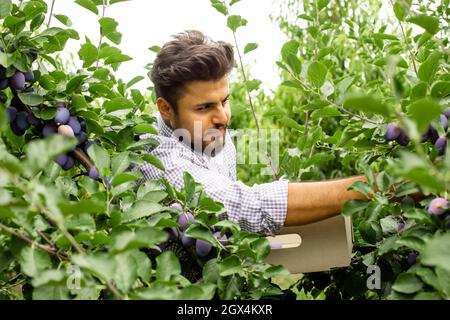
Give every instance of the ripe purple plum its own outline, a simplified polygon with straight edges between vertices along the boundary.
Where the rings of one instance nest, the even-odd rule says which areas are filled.
[[[78,142],[77,144],[80,145],[87,141],[87,134],[85,132],[81,131],[76,135]]]
[[[195,249],[196,247],[196,252],[200,257],[204,257],[208,255],[210,253],[212,249],[212,245],[209,243],[205,241],[198,239],[196,242]]]
[[[41,123],[39,119],[34,116],[33,113],[30,112],[27,117],[27,121],[32,125],[36,126],[40,124]]]
[[[43,137],[46,137],[57,132],[57,127],[54,123],[50,122],[49,122],[44,125],[42,132]]]
[[[403,231],[404,227],[405,227],[405,223],[401,221],[400,220],[397,224],[397,231],[399,232]]]
[[[407,259],[407,263],[410,265],[412,265],[416,263],[417,258],[417,254],[414,252],[410,252],[408,255]]]
[[[67,125],[60,125],[58,128],[58,133],[62,135],[70,137],[74,137],[74,133],[71,127]]]
[[[55,161],[59,166],[63,167],[66,163],[68,160],[68,156],[65,154],[58,156],[55,160]]]
[[[21,130],[17,125],[15,121],[11,123],[10,122],[10,127],[14,134],[18,136],[22,136],[25,132],[25,130]]]
[[[409,138],[403,130],[401,130],[399,136],[395,139],[400,145],[404,146],[408,145],[409,141]]]
[[[6,108],[6,110],[9,122],[11,123],[12,122],[16,119],[17,111],[18,113],[17,109],[11,106],[10,106]]]
[[[93,166],[89,169],[89,173],[88,174],[91,179],[97,180],[99,178],[99,174],[97,168],[94,166]]]
[[[30,82],[34,80],[34,74],[32,70],[27,71],[25,74],[24,72],[25,81]]]
[[[30,126],[30,125],[27,119],[28,115],[29,114],[25,111],[21,111],[17,113],[16,117],[15,122],[18,128],[23,131],[27,130]]]
[[[450,107],[448,108],[444,111],[444,115],[448,118],[450,118]]]
[[[9,84],[8,79],[3,79],[1,80],[0,81],[0,90],[3,90],[7,88]]]
[[[56,122],[54,123],[66,125],[70,118],[70,114],[68,109],[66,108],[58,108],[54,120]]]
[[[393,123],[389,123],[387,126],[386,132],[384,137],[386,141],[392,141],[398,138],[401,132],[401,128],[397,126],[397,125]]]
[[[446,212],[450,206],[450,204],[446,199],[438,197],[432,200],[429,205],[428,212],[430,214],[440,215]]]
[[[190,224],[194,224],[195,223],[195,219],[193,215],[189,212],[187,213],[183,213],[179,216],[178,221],[179,226],[180,224],[180,229],[181,231],[185,231],[189,226]]]
[[[227,245],[228,241],[227,241],[228,239],[226,235],[225,234],[221,236],[221,232],[219,231],[215,232],[214,233],[215,238],[219,240],[219,242],[223,245]]]
[[[447,131],[449,123],[448,124],[448,119],[445,114],[441,114],[440,117],[440,121],[445,131]]]
[[[16,90],[20,90],[24,89],[25,81],[25,77],[23,73],[19,71],[16,71],[14,75],[10,78],[10,84],[12,88]]]
[[[70,156],[67,156],[67,160],[65,164],[64,164],[62,168],[65,170],[69,170],[74,166],[75,162],[74,158]]]
[[[185,247],[189,247],[193,245],[195,241],[195,239],[187,236],[183,234],[181,238],[182,243]]]
[[[177,202],[173,203],[170,206],[170,208],[180,212],[183,212],[183,208],[181,204]]]
[[[436,141],[434,145],[435,147],[439,152],[438,154],[441,155],[443,155],[445,152],[447,146],[447,142],[448,138],[445,136],[440,136]]]
[[[76,134],[80,133],[81,129],[81,127],[80,123],[76,117],[72,116],[71,116],[68,121],[67,124],[68,125],[73,129],[74,134]]]

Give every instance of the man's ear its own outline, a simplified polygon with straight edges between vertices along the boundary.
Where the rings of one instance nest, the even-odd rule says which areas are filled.
[[[173,117],[173,112],[174,112],[170,105],[164,98],[160,97],[158,97],[156,101],[156,104],[158,108],[162,118],[165,122],[170,122]]]

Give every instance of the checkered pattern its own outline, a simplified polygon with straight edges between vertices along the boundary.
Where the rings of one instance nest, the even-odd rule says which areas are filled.
[[[272,235],[284,225],[287,210],[288,180],[280,180],[263,184],[255,184],[251,188],[240,181],[236,181],[236,150],[228,131],[226,132],[225,147],[214,157],[210,157],[202,153],[198,153],[185,143],[179,141],[173,134],[173,130],[167,126],[158,114],[156,118],[160,135],[144,134],[141,138],[153,138],[160,142],[158,146],[149,148],[147,151],[160,159],[166,168],[165,172],[149,164],[138,166],[133,170],[139,170],[144,176],[143,181],[151,179],[159,179],[164,177],[178,190],[184,186],[183,175],[187,170],[197,182],[202,184],[207,195],[224,205],[226,212],[220,219],[228,219],[239,224],[243,230],[255,232],[265,235]]]

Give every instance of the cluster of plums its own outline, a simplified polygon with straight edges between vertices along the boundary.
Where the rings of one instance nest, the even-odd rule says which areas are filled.
[[[9,87],[13,95],[10,104],[6,109],[7,114],[11,130],[15,135],[20,136],[24,135],[28,129],[34,128],[36,134],[42,137],[46,137],[52,134],[59,134],[71,137],[76,137],[78,141],[77,148],[82,149],[86,153],[92,142],[88,140],[87,130],[85,121],[82,120],[71,114],[66,104],[61,101],[55,102],[56,113],[53,119],[49,120],[43,120],[35,116],[31,110],[18,98],[18,93],[25,92],[34,92],[34,89],[29,85],[34,79],[34,75],[33,71],[23,72],[16,70],[12,76],[6,77],[7,71],[3,66],[0,66],[0,90],[4,90]],[[75,165],[76,161],[73,150],[56,158],[55,161],[63,170],[70,170]],[[95,166],[92,166],[87,173],[89,177],[95,180],[99,180],[99,175]],[[41,104],[40,109],[49,107],[46,104]],[[33,54],[32,59],[36,58]]]
[[[178,219],[179,228],[172,228],[168,229],[170,240],[175,240],[180,239],[182,244],[186,248],[195,248],[195,251],[198,256],[203,258],[208,256],[212,251],[213,247],[210,243],[200,239],[196,239],[186,236],[183,232],[192,224],[197,223],[192,213],[183,211],[183,207],[178,203],[174,203],[169,206],[173,209],[180,212]],[[221,232],[212,226],[211,230],[218,241],[225,245],[228,239],[226,235],[221,235]]]
[[[444,155],[446,150],[447,144],[448,139],[446,135],[439,136],[438,132],[435,128],[430,125],[427,129],[422,135],[421,142],[425,142],[430,141],[435,147],[438,151],[440,155]],[[406,146],[409,142],[409,138],[401,127],[394,123],[389,123],[387,126],[386,132],[384,137],[386,141],[395,141],[401,145]],[[448,130],[450,114],[450,108],[447,108],[445,112],[440,115],[440,122],[446,132]]]

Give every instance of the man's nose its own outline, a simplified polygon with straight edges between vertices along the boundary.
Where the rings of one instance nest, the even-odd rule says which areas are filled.
[[[212,120],[214,125],[218,127],[220,126],[227,127],[228,125],[228,117],[226,108],[221,105],[220,105],[214,112]]]

